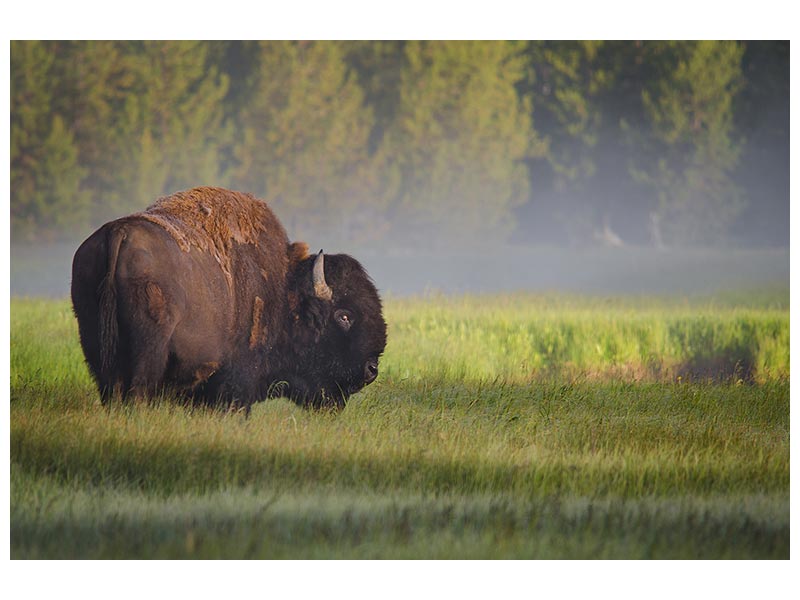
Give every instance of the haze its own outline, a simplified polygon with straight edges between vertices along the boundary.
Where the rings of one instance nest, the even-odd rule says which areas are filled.
[[[381,290],[389,295],[557,290],[596,293],[690,293],[789,283],[789,42],[11,42],[11,166],[11,295],[67,296],[71,258],[79,243],[103,222],[143,209],[161,195],[202,184],[249,191],[269,202],[293,238],[329,252],[350,252],[364,263]]]

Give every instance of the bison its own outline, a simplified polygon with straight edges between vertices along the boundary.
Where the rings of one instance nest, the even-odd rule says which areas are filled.
[[[71,296],[84,356],[105,404],[112,398],[150,397],[168,391],[195,403],[250,411],[252,403],[282,394],[303,407],[343,407],[350,395],[377,379],[379,359],[386,345],[386,328],[378,291],[360,263],[347,254],[309,255],[306,243],[289,241],[285,230],[267,204],[249,194],[202,186],[162,198],[144,211],[104,224],[80,245],[73,258]]]

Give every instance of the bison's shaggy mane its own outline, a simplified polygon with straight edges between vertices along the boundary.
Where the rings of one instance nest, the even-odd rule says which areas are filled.
[[[259,235],[268,230],[278,230],[285,236],[285,231],[267,205],[250,194],[214,187],[198,187],[160,198],[143,212],[134,215],[160,226],[172,236],[182,250],[188,252],[192,247],[211,254],[219,264],[230,284],[232,282],[231,265],[231,250],[233,243],[258,245]]]

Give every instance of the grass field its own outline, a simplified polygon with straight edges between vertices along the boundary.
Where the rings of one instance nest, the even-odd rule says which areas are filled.
[[[150,404],[101,408],[81,355],[75,322],[67,301],[11,299],[11,556],[19,558],[789,558],[789,289],[778,289],[690,298],[610,298],[551,295],[466,296],[387,300],[389,341],[378,381],[353,398],[341,414],[306,412],[283,400],[258,404],[249,418],[184,408],[166,399]]]

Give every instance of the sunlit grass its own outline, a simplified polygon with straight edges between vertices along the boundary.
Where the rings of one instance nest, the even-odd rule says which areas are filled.
[[[281,399],[257,405],[251,417],[188,409],[167,398],[145,405],[101,407],[80,353],[74,319],[66,302],[13,300],[11,362],[12,554],[21,557],[636,557],[788,557],[789,437],[788,310],[771,304],[727,305],[712,300],[614,299],[520,295],[387,301],[390,339],[378,381],[354,397],[342,414],[309,413]],[[680,369],[703,360],[729,368],[719,356],[751,357],[749,373],[726,371],[685,378]]]
[[[499,377],[506,381],[526,382],[551,373],[602,376],[619,374],[647,380],[662,380],[682,376],[719,377],[739,375],[763,380],[789,377],[788,310],[769,307],[721,307],[718,301],[684,299],[667,303],[664,299],[630,298],[625,299],[566,296],[531,296],[523,294],[481,297],[437,297],[420,300],[398,300],[387,305],[387,319],[391,326],[385,373],[402,377],[428,376],[431,372],[460,379],[478,380]]]

